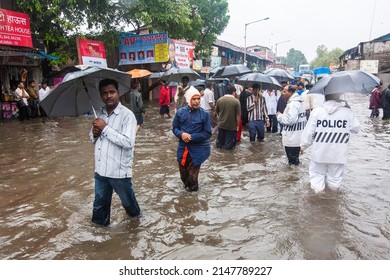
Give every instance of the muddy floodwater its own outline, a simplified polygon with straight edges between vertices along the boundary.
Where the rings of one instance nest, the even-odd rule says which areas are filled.
[[[383,259],[390,259],[390,122],[369,118],[368,97],[363,95],[348,95],[347,99],[361,123],[361,133],[351,136],[349,157],[343,191],[327,191],[316,195],[310,189],[308,179],[309,152],[301,157],[302,165],[289,168],[279,134],[266,134],[265,142],[249,143],[248,130],[244,128],[242,140],[233,151],[217,150],[213,140],[211,156],[200,168],[200,190],[195,193],[186,193],[180,181],[176,158],[177,140],[171,132],[172,119],[160,120],[158,113],[158,103],[147,103],[147,116],[143,127],[136,139],[133,180],[138,201],[144,215],[140,220],[129,218],[114,193],[110,226],[106,228],[93,225],[90,221],[94,195],[93,162],[93,146],[87,138],[92,120],[91,115],[74,118],[52,118],[44,122],[40,119],[22,122],[16,120],[0,122],[0,260],[58,259],[93,260],[99,259],[144,260],[246,259],[250,260],[263,259],[275,260],[294,259]]]

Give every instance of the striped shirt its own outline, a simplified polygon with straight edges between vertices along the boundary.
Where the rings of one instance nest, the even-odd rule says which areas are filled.
[[[97,117],[103,119],[107,124],[98,138],[94,138],[91,129],[90,134],[91,141],[95,143],[95,172],[104,177],[115,178],[127,178],[132,177],[132,167],[137,123],[134,114],[127,108],[120,103],[109,116],[105,108],[100,109],[97,113]]]
[[[247,98],[248,121],[261,120],[268,120],[268,114],[266,105],[264,97],[261,95],[259,95],[258,101],[256,104],[254,101],[254,96],[252,95]]]

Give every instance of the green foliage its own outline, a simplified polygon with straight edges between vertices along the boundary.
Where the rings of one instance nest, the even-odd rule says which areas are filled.
[[[291,67],[295,69],[295,71],[297,71],[300,64],[307,64],[307,60],[302,52],[293,48],[292,48],[288,51],[287,56],[285,61],[282,61],[289,67]]]
[[[17,11],[29,14],[31,28],[34,37],[45,46],[46,51],[50,54],[60,56],[60,64],[77,59],[77,52],[74,38],[78,35],[84,35],[89,38],[104,41],[106,48],[107,57],[113,57],[119,44],[119,37],[118,32],[135,30],[138,34],[143,25],[152,32],[158,32],[167,31],[170,38],[181,39],[197,43],[195,53],[201,56],[210,54],[211,44],[215,41],[217,35],[221,34],[227,25],[229,18],[227,0],[94,0],[16,0]]]
[[[330,64],[338,65],[339,63],[339,57],[343,54],[343,50],[339,48],[333,49],[332,51],[328,51],[328,49],[323,45],[319,45],[316,50],[317,56],[313,61],[312,64],[313,68],[322,67],[329,67]]]

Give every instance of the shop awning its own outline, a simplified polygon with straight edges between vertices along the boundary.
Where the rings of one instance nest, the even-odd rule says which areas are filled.
[[[59,60],[59,57],[55,56],[52,56],[45,53],[44,51],[40,50],[39,49],[39,53],[46,58],[53,60]]]
[[[0,47],[0,57],[8,57],[12,56],[17,57],[17,56],[21,57],[22,56],[27,57],[31,59],[35,59],[40,60],[45,59],[58,60],[59,58],[55,56],[52,56],[47,54],[43,51],[38,49],[24,48],[16,48],[4,47]]]

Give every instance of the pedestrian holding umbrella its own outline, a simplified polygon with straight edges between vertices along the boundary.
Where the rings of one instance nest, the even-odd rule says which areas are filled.
[[[100,96],[98,85],[101,79],[107,78],[118,80],[120,96],[131,90],[131,74],[108,68],[101,68],[92,66],[88,66],[79,71],[70,73],[65,76],[62,82],[52,89],[48,93],[40,103],[43,108],[49,117],[70,116],[79,116],[92,110],[96,118],[96,110],[104,106],[104,104]]]
[[[301,140],[301,154],[311,146],[313,147],[310,156],[309,175],[311,188],[317,193],[322,191],[326,188],[335,189],[340,189],[342,186],[348,155],[348,147],[352,133],[358,133],[360,129],[360,123],[354,115],[349,105],[343,102],[341,95],[347,92],[365,94],[370,92],[373,87],[380,84],[380,80],[372,74],[359,70],[352,70],[338,72],[324,77],[310,90],[308,94],[323,94],[325,97],[325,101],[321,107],[314,108],[304,129]]]

